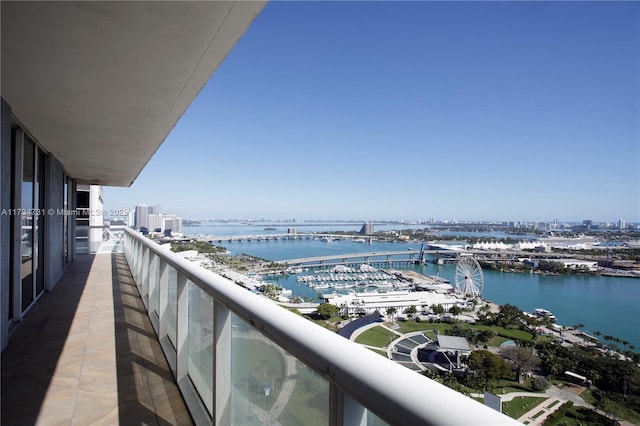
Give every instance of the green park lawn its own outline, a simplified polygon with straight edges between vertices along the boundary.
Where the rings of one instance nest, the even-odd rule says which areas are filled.
[[[547,399],[546,397],[517,397],[512,400],[502,404],[503,409],[503,413],[512,418],[517,419],[541,403]]]
[[[367,330],[361,334],[355,339],[356,343],[363,344],[376,347],[387,347],[391,341],[398,337],[397,335],[382,327],[378,326]]]
[[[491,346],[498,346],[502,343],[508,340],[532,341],[533,335],[527,331],[516,329],[509,329],[497,326],[489,326],[476,324],[458,323],[463,329],[474,329],[479,332],[490,329],[494,330],[498,335],[486,343]],[[411,321],[400,321],[396,323],[399,326],[398,331],[404,334],[417,331],[433,330],[434,335],[438,332],[444,335],[452,326],[452,324],[444,323],[435,323]]]

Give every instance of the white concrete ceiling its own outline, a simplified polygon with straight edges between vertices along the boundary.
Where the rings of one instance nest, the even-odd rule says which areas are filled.
[[[1,1],[1,95],[10,105],[14,116],[43,148],[60,160],[68,174],[84,183],[129,187],[162,143],[183,113],[267,2],[240,1],[234,2],[212,1],[153,1],[107,2],[78,1],[60,2]]]

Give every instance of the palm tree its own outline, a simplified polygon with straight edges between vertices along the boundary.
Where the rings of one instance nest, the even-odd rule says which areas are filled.
[[[391,317],[392,321],[392,328],[394,324],[394,315],[397,311],[398,310],[394,307],[390,307],[386,309],[386,314]]]
[[[393,317],[397,310],[395,307],[389,307],[390,308],[387,308],[386,313],[389,317],[390,315],[392,319],[392,324],[393,322]]]
[[[389,316],[391,316],[392,322],[392,329],[395,330],[394,315],[397,311],[398,310],[394,307],[389,307],[388,309],[387,307],[386,314]],[[391,344],[393,338],[393,334],[391,334],[390,337],[390,341],[389,343]]]

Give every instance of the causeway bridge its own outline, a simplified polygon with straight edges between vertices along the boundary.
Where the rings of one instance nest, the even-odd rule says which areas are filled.
[[[279,260],[278,263],[285,263],[291,267],[298,267],[321,268],[342,265],[369,264],[373,265],[410,264],[418,264],[427,261],[440,264],[449,261],[456,261],[459,256],[465,256],[474,255],[481,259],[503,262],[508,262],[517,257],[538,258],[563,258],[574,257],[567,254],[549,253],[535,253],[519,251],[504,251],[500,252],[485,250],[463,250],[427,249],[423,248],[419,250],[410,249],[402,251],[384,251],[364,253],[339,254],[323,256]],[[426,259],[426,254],[433,255],[432,259]]]
[[[405,263],[420,263],[424,262],[424,255],[429,253],[434,254],[437,252],[442,252],[442,250],[411,250],[400,251],[385,251],[365,253],[356,253],[321,256],[282,260],[277,263],[286,263],[291,267],[326,267],[339,265],[360,264],[382,264]]]
[[[545,252],[537,252],[513,250],[466,249],[458,247],[448,247],[441,245],[432,245],[428,243],[422,243],[421,249],[409,249],[401,251],[385,251],[362,253],[341,254],[282,260],[277,263],[286,263],[291,267],[300,267],[321,268],[339,265],[372,264],[384,266],[394,264],[418,264],[426,262],[441,264],[448,262],[457,261],[459,256],[474,255],[481,259],[497,262],[509,262],[519,258],[535,258],[540,259],[575,258],[580,256],[571,253]],[[373,242],[372,236],[319,233],[281,233],[226,236],[200,236],[195,239],[212,243],[290,240],[302,240],[341,241],[347,240],[365,243]],[[427,258],[426,254],[433,255]]]
[[[206,241],[211,243],[236,242],[268,241],[283,240],[325,240],[328,242],[335,240],[347,240],[367,242],[371,240],[369,236],[350,235],[323,233],[297,233],[293,234],[289,233],[273,233],[271,234],[258,234],[227,236],[200,236],[194,239],[201,241]]]

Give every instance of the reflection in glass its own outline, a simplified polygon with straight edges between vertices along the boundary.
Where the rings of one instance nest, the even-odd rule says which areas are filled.
[[[213,298],[189,281],[188,286],[189,301],[188,330],[187,334],[189,359],[187,369],[188,375],[212,416],[213,410],[213,393],[212,389],[213,377]]]
[[[69,229],[69,215],[64,215],[63,218],[63,261],[65,266],[69,261],[69,235],[68,237]],[[69,179],[65,173],[64,177],[63,208],[65,212],[69,209],[68,199],[69,195]]]
[[[177,273],[174,268],[168,266],[168,292],[167,305],[162,320],[166,322],[167,337],[175,349],[177,347],[176,340],[176,317],[177,295]]]
[[[157,320],[158,316],[159,296],[159,283],[160,269],[159,271],[160,264],[160,260],[158,256],[154,254],[150,253],[149,280],[149,315],[153,315]]]
[[[329,397],[329,383],[307,366],[275,344],[235,315],[232,315],[232,372],[231,376],[232,390],[231,399],[232,423],[240,425],[262,425],[267,424],[298,425],[303,424],[328,425]]]
[[[33,214],[28,214],[34,207],[33,203],[34,171],[34,145],[29,141],[25,140],[23,148],[22,186],[21,191],[22,197],[21,212],[25,213],[20,216],[21,226],[21,254],[22,260],[21,264],[22,310],[26,309],[34,299],[33,282],[33,245],[34,241],[33,228]]]
[[[34,264],[35,268],[34,273],[36,283],[35,294],[38,295],[44,291],[44,251],[43,247],[44,237],[44,216],[41,214],[35,214],[33,221],[34,223],[34,252],[35,260]],[[37,150],[37,170],[33,197],[35,204],[34,208],[40,212],[45,208],[44,198],[45,156],[42,151]]]

